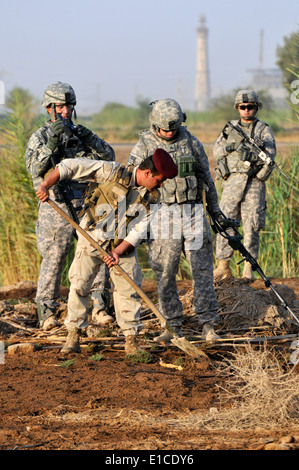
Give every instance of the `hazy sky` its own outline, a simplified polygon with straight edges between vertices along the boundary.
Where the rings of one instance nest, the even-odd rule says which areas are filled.
[[[299,29],[299,15],[298,0],[253,0],[246,2],[234,0],[105,0],[53,0],[45,2],[38,0],[2,0],[0,38],[1,44],[0,79],[4,82],[6,93],[14,86],[19,86],[28,90],[40,100],[47,85],[59,80],[70,83],[77,92],[77,114],[96,111],[112,101],[134,106],[137,95],[150,100],[169,97],[179,100],[185,109],[193,109],[196,65],[196,32],[201,14],[205,15],[209,33],[208,42],[212,95],[248,85],[250,78],[249,70],[259,66],[260,30],[264,30],[263,64],[266,69],[275,67],[277,45],[283,45],[283,38]]]

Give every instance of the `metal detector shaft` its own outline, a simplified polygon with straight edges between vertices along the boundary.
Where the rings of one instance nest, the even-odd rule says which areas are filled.
[[[261,277],[264,280],[265,286],[270,288],[280,301],[282,305],[296,321],[299,326],[299,320],[298,318],[291,309],[283,297],[275,288],[270,281],[266,276],[257,262],[241,242],[240,240],[242,237],[236,228],[232,226],[235,236],[230,236],[227,232],[215,218],[210,214],[213,221],[213,228],[214,232],[219,234],[223,237],[226,238],[229,244],[234,250],[238,250],[243,257],[243,261],[248,261],[251,265],[253,270],[257,272]]]
[[[194,357],[201,356],[208,360],[208,356],[204,352],[197,348],[192,344],[185,338],[177,336],[174,330],[154,304],[143,291],[123,269],[118,265],[114,265],[114,267],[127,281],[135,290],[150,308],[160,321],[163,327],[164,327],[170,332],[173,337],[172,342],[178,347],[188,354]],[[103,257],[107,256],[108,254],[93,238],[58,206],[49,198],[47,201],[50,206],[56,211],[76,229],[94,248],[98,250]]]

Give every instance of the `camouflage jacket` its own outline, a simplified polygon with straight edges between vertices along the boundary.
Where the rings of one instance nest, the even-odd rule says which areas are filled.
[[[51,159],[53,153],[47,146],[47,131],[51,123],[49,119],[44,125],[31,135],[26,150],[25,156],[27,171],[31,174],[35,190],[41,183],[44,178],[44,176],[53,166]],[[91,138],[86,145],[83,141],[79,139],[78,144],[75,148],[68,148],[60,146],[55,154],[59,161],[60,161],[66,158],[86,158],[100,160],[115,161],[115,155],[114,151],[110,145],[93,133]]]
[[[184,158],[193,157],[195,162],[195,170],[194,175],[183,177],[177,177],[172,180],[168,180],[164,182],[161,192],[161,202],[166,204],[195,202],[202,203],[202,190],[205,189],[208,208],[210,212],[214,213],[219,211],[218,198],[214,182],[210,172],[208,159],[203,146],[200,141],[189,132],[186,127],[181,126],[175,139],[170,141],[160,138],[156,133],[153,127],[145,131],[141,132],[139,140],[132,150],[128,162],[138,165],[147,157],[153,154],[156,148],[162,148],[170,154],[178,166]]]
[[[159,208],[159,192],[155,189],[149,191],[143,186],[136,186],[136,167],[128,165],[122,165],[116,162],[93,161],[77,158],[79,159],[63,160],[58,166],[61,180],[74,180],[92,183],[96,186],[93,193],[85,201],[85,214],[80,224],[83,229],[90,230],[96,240],[101,241],[113,242],[109,249],[118,244],[123,240],[127,241],[133,246],[137,246],[146,238],[151,217]],[[95,206],[91,215],[88,209],[91,205]],[[96,216],[92,223],[90,215]]]
[[[242,160],[242,156],[241,152],[236,150],[237,146],[242,143],[243,139],[233,128],[230,132],[230,126],[225,126],[216,141],[213,148],[213,153],[219,168],[222,168],[224,164],[227,169],[228,175],[234,173],[248,173],[262,180],[266,180],[270,175],[273,168],[261,161],[253,163]],[[262,142],[262,150],[265,151],[274,161],[276,154],[276,143],[271,128],[264,122],[256,119],[247,126],[242,125],[239,120],[232,120],[231,123],[240,127],[247,136]],[[230,151],[229,147],[234,148]]]

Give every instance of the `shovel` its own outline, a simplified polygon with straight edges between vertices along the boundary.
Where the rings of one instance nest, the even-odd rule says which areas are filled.
[[[208,356],[201,350],[192,344],[184,337],[179,337],[171,326],[167,322],[165,318],[153,303],[142,290],[139,286],[137,286],[130,276],[118,265],[114,265],[114,267],[127,281],[135,290],[161,322],[162,326],[170,332],[172,336],[171,342],[176,346],[187,354],[193,357],[200,357],[208,362],[209,360]],[[109,255],[95,240],[58,206],[50,199],[47,199],[48,204],[66,220],[83,236],[85,237],[94,248],[98,250],[103,257]]]

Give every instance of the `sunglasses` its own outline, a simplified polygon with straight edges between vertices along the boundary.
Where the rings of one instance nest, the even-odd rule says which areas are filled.
[[[240,104],[239,109],[244,110],[248,109],[249,111],[255,109],[256,107],[255,105],[251,104],[247,105],[241,105]]]

